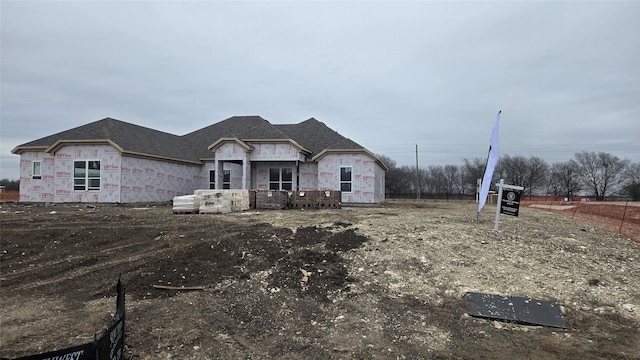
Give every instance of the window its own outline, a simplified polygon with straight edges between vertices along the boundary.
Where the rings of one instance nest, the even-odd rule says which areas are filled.
[[[223,189],[230,189],[230,170],[223,170]],[[209,179],[210,186],[209,189],[215,189],[215,183],[216,179],[215,174],[215,170],[210,170],[210,174]]]
[[[74,190],[100,190],[101,174],[101,162],[98,160],[76,160],[74,163]]]
[[[292,185],[293,173],[292,168],[269,168],[269,190],[292,190]]]
[[[352,167],[340,167],[340,190],[343,192],[352,192]]]
[[[32,178],[35,179],[41,179],[41,161],[39,160],[34,160],[32,164]]]
[[[230,179],[230,170],[223,170],[223,189],[230,189],[230,184],[231,180]]]

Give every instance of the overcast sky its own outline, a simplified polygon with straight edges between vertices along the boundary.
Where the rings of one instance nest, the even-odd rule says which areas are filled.
[[[640,161],[640,1],[604,2],[315,1],[239,2],[197,1],[1,1],[1,160],[0,178],[19,179],[19,156],[9,153],[17,145],[107,117],[181,135],[236,115],[259,115],[274,124],[297,123],[313,117],[375,153],[389,156],[400,165],[415,165],[415,148],[418,144],[420,167],[463,163],[463,158],[486,157],[492,128],[497,112],[502,109],[500,136],[501,155],[539,156],[551,163],[570,160],[577,151],[604,151],[635,162]]]

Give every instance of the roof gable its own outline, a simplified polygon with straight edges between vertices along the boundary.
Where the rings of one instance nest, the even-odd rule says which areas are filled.
[[[288,137],[276,128],[271,123],[259,116],[234,116],[227,119],[181,136],[182,141],[189,152],[195,159],[211,158],[212,154],[208,149],[210,145],[223,138],[235,138],[241,140],[250,139],[287,139]]]
[[[241,147],[247,152],[252,150],[252,147],[243,141],[242,141],[237,138],[220,138],[215,142],[209,146],[208,145],[208,150],[210,151],[214,151],[221,146],[226,143],[235,143],[239,145]]]

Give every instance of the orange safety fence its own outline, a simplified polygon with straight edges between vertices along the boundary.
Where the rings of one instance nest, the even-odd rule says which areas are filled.
[[[640,242],[640,202],[624,201],[595,202],[593,201],[548,201],[528,200],[526,201],[521,201],[521,206],[553,212],[565,216],[580,220],[609,229],[628,237],[635,241]]]

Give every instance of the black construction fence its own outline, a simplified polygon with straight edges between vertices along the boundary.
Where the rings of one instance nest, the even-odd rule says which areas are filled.
[[[475,200],[475,194],[452,193],[434,192],[421,192],[418,198],[417,192],[407,192],[399,193],[397,192],[393,193],[387,192],[385,195],[385,199],[396,200],[405,200],[409,201],[414,200]]]
[[[120,360],[124,359],[125,329],[125,290],[120,279],[118,279],[117,286],[116,314],[114,322],[102,336],[91,342],[76,346],[45,353],[17,358],[13,360]]]

